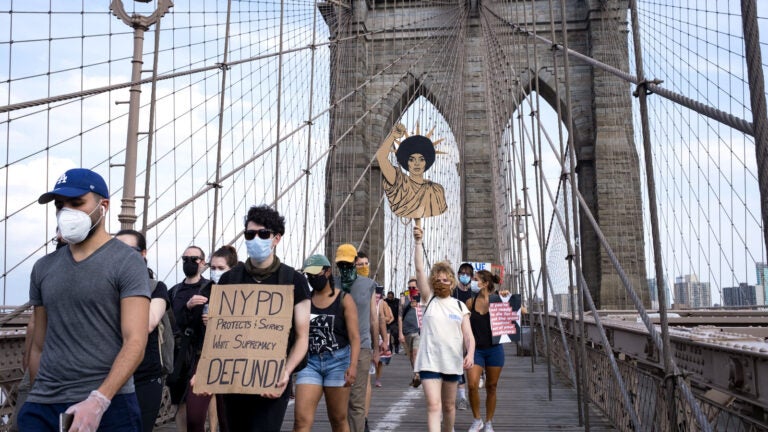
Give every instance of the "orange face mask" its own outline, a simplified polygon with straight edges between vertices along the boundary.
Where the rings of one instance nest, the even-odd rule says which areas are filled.
[[[360,276],[367,277],[369,276],[370,272],[370,267],[367,265],[363,266],[361,266],[357,267],[357,272]]]

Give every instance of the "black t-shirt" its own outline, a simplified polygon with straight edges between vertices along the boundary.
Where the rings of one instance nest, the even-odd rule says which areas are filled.
[[[275,285],[279,283],[278,275],[279,270],[272,274],[262,281],[257,281],[247,272],[243,263],[239,263],[229,271],[222,275],[218,283],[219,285],[234,284],[256,284]],[[310,292],[308,283],[306,277],[294,269],[291,269],[293,273],[292,283],[294,287],[294,306],[304,300],[310,299]],[[281,267],[286,265],[281,263]]]
[[[457,285],[454,289],[452,294],[452,298],[453,297],[457,299],[461,302],[466,304],[467,300],[468,300],[473,297],[473,293],[472,292],[469,288],[465,291],[463,290]]]
[[[161,364],[158,341],[158,328],[156,327],[148,336],[147,345],[145,351],[145,355],[142,361],[134,373],[134,382],[141,382],[151,380],[162,376],[161,368]],[[168,299],[168,291],[166,286],[163,282],[158,281],[151,295],[151,299],[160,298],[164,299],[166,303],[166,311],[170,306]]]

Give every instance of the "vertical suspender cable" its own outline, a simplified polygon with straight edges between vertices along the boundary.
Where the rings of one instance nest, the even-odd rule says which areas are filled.
[[[575,316],[576,310],[573,297],[574,293],[574,278],[571,258],[573,255],[570,233],[570,226],[569,217],[567,213],[567,195],[563,177],[565,174],[565,167],[564,160],[560,160],[561,170],[561,180],[563,183],[563,192],[565,224],[565,240],[567,245],[569,270],[568,274],[569,278],[568,293],[569,303],[571,311],[571,320],[572,326],[576,321]],[[564,140],[563,133],[563,115],[560,101],[562,100],[559,89],[558,66],[556,52],[557,51],[553,50],[553,63],[555,90],[557,98],[558,131],[561,157],[565,157],[566,153],[563,147]],[[577,399],[580,426],[585,426],[583,406],[583,399],[581,366],[584,362],[583,351],[579,349],[574,349],[576,363],[575,368]],[[555,41],[554,5],[552,0],[550,0],[550,28],[552,41]],[[567,56],[564,56],[565,60],[564,67],[566,75],[568,66],[567,60]],[[563,38],[565,41],[566,31],[564,27],[563,32]],[[575,337],[575,325],[572,329]],[[554,211],[559,211],[555,206]],[[566,93],[570,88],[566,87]],[[572,107],[567,103],[568,108]],[[570,120],[571,115],[567,114]],[[569,133],[569,138],[572,134],[573,133]]]
[[[216,240],[219,200],[221,186],[220,182],[222,150],[223,125],[224,119],[223,117],[225,104],[228,66],[228,54],[230,38],[231,10],[231,4],[232,0],[227,1],[227,12],[225,28],[225,34],[223,56],[221,66],[221,77],[220,98],[218,118],[218,126],[217,149],[214,186],[213,215],[211,239],[211,255],[216,249]]]
[[[577,275],[581,275],[580,246],[578,199],[578,192],[576,180],[576,149],[574,143],[572,113],[569,112],[567,119],[569,132],[568,141],[568,152],[570,164],[569,169],[569,178],[573,203],[571,208],[573,224],[574,242],[571,251],[571,262],[573,271]],[[581,390],[585,396],[589,394],[586,377],[586,344],[584,318],[584,285],[581,276],[577,278],[579,314],[579,330],[581,358]],[[566,104],[572,110],[569,66],[569,57],[564,55],[564,65]],[[565,0],[561,0],[561,10],[562,40],[564,48],[568,50],[568,33]],[[588,405],[588,397],[582,397],[583,412],[586,432],[590,430],[590,425]]]
[[[280,19],[279,30],[280,34],[279,39],[278,66],[277,101],[276,137],[275,156],[275,171],[274,176],[275,180],[274,203],[274,208],[278,208],[280,170],[280,144],[281,122],[282,98],[282,73],[283,61],[284,27],[284,8],[285,0],[280,0]]]
[[[536,71],[534,75],[536,94],[535,105],[536,109],[535,113],[537,128],[531,131],[533,137],[532,148],[535,171],[539,176],[535,181],[536,185],[537,203],[542,201],[539,196],[540,190],[539,185],[542,175],[541,168],[541,134],[539,72],[540,68],[538,62],[538,43],[533,42],[533,48],[534,70]],[[547,365],[548,400],[552,400],[551,345],[549,326],[549,318],[545,324],[542,320],[543,327]],[[547,278],[541,277],[543,292],[543,299],[546,312],[549,304],[549,295],[547,287]],[[534,4],[531,4],[531,25],[534,37],[536,36],[536,17]],[[546,257],[542,252],[541,261],[542,270],[540,274],[546,276]],[[528,261],[530,266],[530,257],[529,236],[526,236],[526,248],[529,256]],[[542,230],[542,234],[540,238],[543,239],[543,205],[541,211],[540,225]],[[526,220],[526,232],[528,232],[527,219]],[[526,198],[526,208],[529,208],[527,200]],[[537,147],[539,151],[537,155],[536,151]],[[539,140],[535,139],[537,134]]]
[[[312,148],[312,125],[314,94],[315,68],[315,59],[317,48],[315,45],[317,38],[317,14],[320,12],[315,8],[313,8],[313,23],[311,52],[310,59],[311,57],[309,105],[307,121],[308,123],[307,138],[306,170],[305,193],[309,195],[310,181],[310,165],[312,162],[311,154]],[[308,224],[308,217],[309,199],[305,196],[304,217],[304,224],[302,238],[302,263],[306,258],[306,252]]]
[[[639,104],[645,161],[645,166],[651,224],[654,262],[661,328],[665,376],[669,377],[673,373],[667,315],[665,283],[660,239],[657,202],[653,161],[648,113],[647,96],[647,89],[641,85],[637,87],[636,94],[639,100]],[[639,82],[643,83],[645,79],[637,4],[637,0],[632,0],[630,5],[636,72]],[[675,382],[671,379],[665,379],[668,416],[670,427],[675,427],[676,421],[676,402],[674,386]]]
[[[141,232],[146,236],[146,232],[148,220],[149,202],[151,179],[152,157],[155,132],[156,93],[159,52],[161,28],[161,19],[158,19],[155,27],[154,36],[154,46],[152,76],[150,96],[150,103],[148,129],[144,188]]]
[[[743,31],[750,92],[750,97],[753,119],[753,124],[758,175],[761,203],[764,246],[768,251],[768,118],[766,114],[765,84],[762,67],[761,50],[757,17],[756,2],[752,0],[741,0]]]

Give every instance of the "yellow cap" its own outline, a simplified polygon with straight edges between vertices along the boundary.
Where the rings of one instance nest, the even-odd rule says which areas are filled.
[[[343,244],[338,247],[336,254],[335,262],[345,262],[354,263],[357,255],[357,251],[355,247],[351,244]]]

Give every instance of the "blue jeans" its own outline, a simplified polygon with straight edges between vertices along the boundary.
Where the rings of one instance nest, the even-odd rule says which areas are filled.
[[[141,432],[142,429],[140,411],[135,393],[115,395],[109,407],[102,417],[98,431],[109,432]],[[26,402],[19,413],[18,425],[21,431],[30,432],[59,432],[59,415],[64,412],[71,406],[81,401],[47,404]]]

